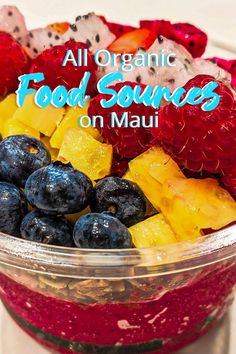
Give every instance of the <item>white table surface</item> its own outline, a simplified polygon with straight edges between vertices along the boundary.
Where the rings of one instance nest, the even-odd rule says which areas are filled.
[[[219,42],[227,47],[235,48],[235,54],[233,55],[227,50],[217,48],[212,45],[206,52],[206,56],[222,56],[228,58],[236,58],[236,23],[235,19],[236,9],[236,0],[197,0],[170,0],[166,1],[150,0],[121,0],[117,1],[103,0],[36,0],[15,0],[4,1],[0,0],[0,5],[13,4],[19,7],[26,17],[26,21],[29,28],[42,27],[49,23],[56,21],[72,21],[79,14],[85,14],[91,11],[107,16],[108,20],[126,23],[138,24],[138,18],[162,18],[169,19],[173,21],[186,21],[194,23],[206,31],[210,37],[214,42]],[[182,351],[181,354],[236,354],[236,305],[235,303],[230,315],[225,318],[222,325],[205,337],[199,342]],[[40,347],[17,327],[0,306],[0,354],[48,354],[48,351]]]

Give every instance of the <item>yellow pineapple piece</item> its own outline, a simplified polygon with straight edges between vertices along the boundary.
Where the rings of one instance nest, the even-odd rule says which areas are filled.
[[[131,232],[133,242],[135,247],[139,248],[144,247],[159,246],[173,243],[178,242],[172,230],[162,214],[160,213],[149,218],[129,228],[130,234]]]
[[[178,240],[183,240],[192,239],[201,235],[202,234],[201,230],[210,228],[216,230],[225,226],[236,220],[236,203],[227,191],[220,187],[217,181],[213,179],[192,179],[174,178],[166,181],[163,186],[160,207],[164,216],[177,236]]]
[[[162,148],[158,147],[153,147],[147,151],[137,157],[129,163],[129,174],[131,172],[132,180],[136,182],[143,191],[146,196],[151,203],[156,209],[160,209],[160,199],[162,186],[166,179],[173,177],[185,178],[178,166],[169,155],[164,152]]]
[[[34,96],[35,95],[31,94],[26,96],[25,100],[24,105],[16,110],[13,117],[26,125],[47,136],[51,136],[54,131],[59,124],[63,117],[65,110],[64,108],[57,108],[51,105],[47,107],[43,108],[38,107],[34,102]]]
[[[13,118],[8,119],[5,124],[2,133],[2,137],[5,138],[9,136],[16,135],[22,135],[20,134],[31,136],[37,138],[39,141],[40,137],[40,133],[34,129],[24,124],[13,117]]]
[[[52,161],[56,161],[57,159],[57,155],[58,157],[59,150],[51,147],[50,142],[50,138],[45,136],[42,136],[40,139],[43,144],[45,145],[49,152],[51,156]]]
[[[16,95],[14,94],[9,94],[4,100],[0,102],[0,133],[2,134],[4,126],[7,120],[11,118],[18,107],[16,104]]]
[[[69,128],[79,128],[78,123],[78,118],[82,116],[84,116],[88,114],[88,109],[89,105],[88,105],[84,108],[78,107],[68,107],[66,111],[66,113],[63,119],[53,134],[50,141],[51,146],[55,148],[60,149],[64,136]],[[98,130],[99,129],[97,129],[90,126],[87,128],[82,128],[80,129],[84,129],[87,133],[91,134],[94,139],[101,141],[101,136]]]
[[[131,172],[130,169],[128,169],[125,174],[124,174],[122,178],[125,179],[129,180],[130,181],[135,182]]]
[[[89,213],[91,213],[90,207],[88,207],[83,210],[77,213],[73,214],[69,214],[65,215],[65,218],[71,222],[73,224],[77,223],[76,222],[80,217]]]
[[[101,179],[102,178],[109,174],[111,166],[112,160],[112,145],[104,144],[96,140],[89,134],[83,130],[78,128],[69,128],[66,133],[58,156],[59,160],[68,161],[73,165],[73,167],[81,171],[93,180]]]

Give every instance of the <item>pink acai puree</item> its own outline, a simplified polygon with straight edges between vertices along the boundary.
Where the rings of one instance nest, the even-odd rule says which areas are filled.
[[[38,341],[60,353],[68,354],[83,353],[120,354],[153,353],[168,353],[184,346],[209,330],[223,314],[232,299],[232,293],[236,280],[236,264],[230,263],[206,268],[202,270],[203,275],[195,280],[151,300],[120,303],[115,302],[88,304],[83,304],[34,291],[2,274],[0,275],[1,297],[9,313],[21,327]]]

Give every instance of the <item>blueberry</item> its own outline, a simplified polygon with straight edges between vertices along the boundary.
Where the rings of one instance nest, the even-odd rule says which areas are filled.
[[[146,200],[144,195],[140,188],[134,183],[130,181],[116,177],[107,177],[97,183],[94,189],[93,195],[91,203],[91,210],[94,212],[101,212],[105,211],[111,213],[116,217],[124,224],[128,227],[133,225],[143,220],[145,216],[146,208]]]
[[[17,187],[12,184],[5,182],[0,182],[0,231],[14,236],[20,236],[20,227],[21,221],[24,216],[27,212],[27,203],[25,198],[23,194]]]
[[[58,161],[53,163],[34,172],[28,179],[25,186],[25,194],[27,199],[30,204],[43,212],[47,214],[71,214],[76,213],[84,209],[89,204],[93,188],[91,180],[81,172],[75,169],[69,164],[64,164]]]
[[[35,138],[23,135],[14,135],[16,136],[11,136],[3,140],[0,144],[0,178],[4,180],[15,184],[20,187],[24,187],[25,183],[27,179],[33,172],[42,167],[47,165],[51,162],[51,158],[49,153],[43,144]]]
[[[73,234],[75,245],[80,248],[105,249],[115,249],[128,248],[132,247],[132,242],[131,235],[128,229],[116,218],[108,214],[104,213],[101,214],[97,213],[90,213],[83,216],[77,221],[75,225]]]
[[[65,246],[69,247],[74,245],[72,233],[73,233],[73,228],[69,221],[62,217],[49,215],[45,215],[38,211],[33,211],[26,215],[23,220],[21,224],[21,237],[26,240],[33,241],[41,243],[61,246]]]

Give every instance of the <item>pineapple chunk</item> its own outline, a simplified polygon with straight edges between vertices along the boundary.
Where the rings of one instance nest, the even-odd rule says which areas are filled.
[[[131,172],[130,169],[128,169],[125,174],[124,174],[122,178],[125,179],[126,179],[132,182],[135,182]]]
[[[39,141],[40,137],[40,133],[34,129],[28,126],[27,126],[13,117],[13,118],[8,119],[5,124],[2,133],[2,137],[5,138],[9,136],[16,135],[22,135],[20,134],[31,136],[37,138]]]
[[[45,136],[42,136],[40,140],[41,140],[41,141],[45,146],[48,150],[51,156],[52,161],[56,161],[57,159],[57,155],[58,157],[59,150],[57,149],[52,148],[50,144],[50,138]]]
[[[157,209],[160,209],[160,199],[162,186],[166,179],[173,177],[185,178],[183,174],[176,163],[172,160],[170,156],[165,153],[162,148],[158,147],[154,147],[140,155],[129,163],[129,173],[131,173],[132,179],[137,183],[153,206]]]
[[[4,100],[0,102],[0,133],[2,134],[6,121],[12,117],[18,107],[16,104],[16,95],[14,94],[9,94]]]
[[[227,191],[220,187],[217,181],[213,179],[193,179],[173,178],[175,179],[170,179],[165,182],[162,189],[162,195],[160,203],[160,207],[164,216],[177,236],[178,240],[183,240],[192,239],[201,235],[202,234],[201,230],[210,228],[216,230],[225,226],[236,220],[236,203]]]
[[[14,118],[18,120],[28,126],[47,136],[51,136],[55,129],[62,119],[64,114],[65,110],[64,108],[57,108],[51,105],[47,107],[43,108],[38,107],[34,102],[34,96],[35,95],[31,94],[26,96],[25,100],[24,105],[16,110],[14,114]]]
[[[164,218],[163,214],[158,214],[151,217],[129,228],[130,233],[131,233],[134,245],[138,248],[144,247],[157,246],[169,244],[177,242],[177,240],[174,234],[169,225]]]
[[[66,113],[63,119],[53,134],[51,138],[50,143],[53,148],[57,148],[60,149],[64,136],[66,132],[69,128],[80,128],[78,125],[78,119],[80,116],[87,115],[88,111],[88,104],[85,108],[75,107],[68,107],[66,111]],[[97,129],[90,126],[91,127],[85,128],[80,127],[83,129],[88,133],[92,135],[96,140],[100,140],[101,142],[101,137],[99,132]]]
[[[73,167],[81,171],[87,175],[91,180],[95,180],[100,179],[104,177],[110,173],[110,171],[112,160],[112,145],[104,144],[94,139],[91,135],[87,133],[83,130],[78,128],[69,128],[66,133],[58,156],[59,160],[70,161]]]

